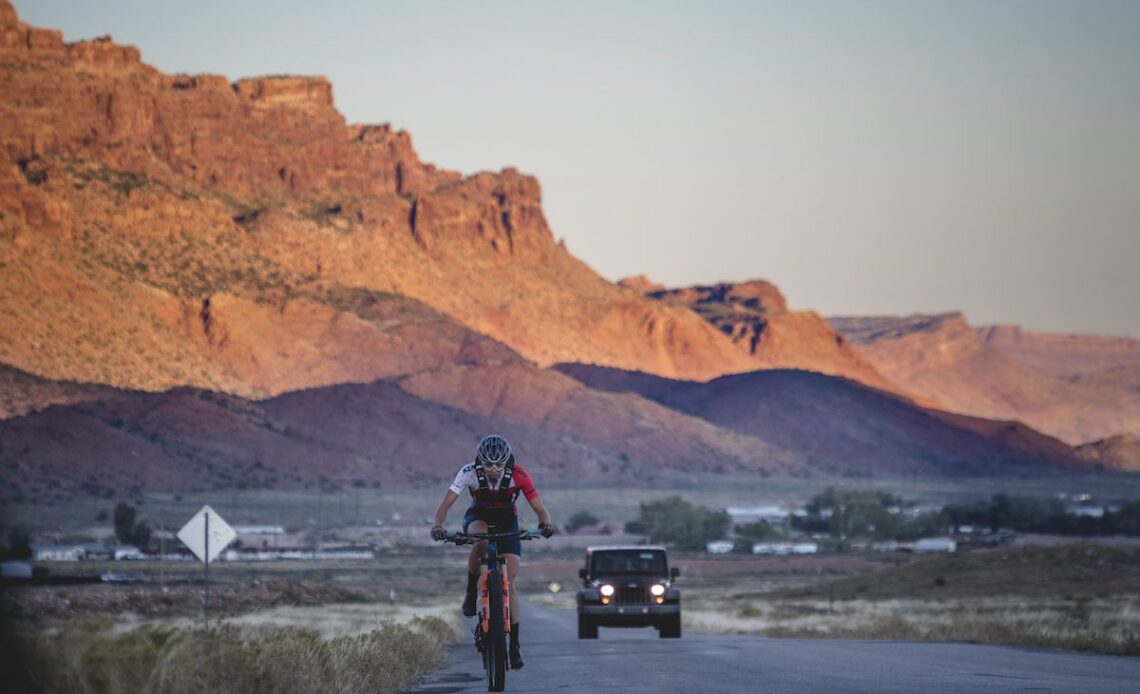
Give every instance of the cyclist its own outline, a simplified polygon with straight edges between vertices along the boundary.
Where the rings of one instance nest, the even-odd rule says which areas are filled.
[[[537,516],[541,533],[548,538],[554,533],[551,520],[529,474],[515,459],[507,439],[497,434],[489,434],[481,439],[477,447],[474,460],[460,469],[436,511],[431,536],[436,542],[446,537],[444,526],[448,512],[463,491],[470,492],[472,503],[464,517],[463,532],[487,533],[489,524],[495,526],[495,532],[517,532],[519,528],[515,500],[521,492]],[[463,615],[470,617],[476,615],[476,594],[480,569],[480,559],[486,551],[487,541],[475,543],[469,555],[466,591],[462,607]],[[510,605],[517,606],[514,583],[518,571],[521,552],[521,542],[517,537],[499,542],[499,555],[505,555]],[[509,656],[511,669],[520,669],[524,664],[519,645],[519,615],[517,609],[511,609]]]

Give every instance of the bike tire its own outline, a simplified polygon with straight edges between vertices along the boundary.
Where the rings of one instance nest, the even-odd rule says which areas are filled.
[[[487,576],[488,600],[488,631],[484,662],[487,675],[488,691],[503,691],[505,686],[507,655],[506,636],[503,623],[504,603],[502,575],[497,567],[492,567]]]

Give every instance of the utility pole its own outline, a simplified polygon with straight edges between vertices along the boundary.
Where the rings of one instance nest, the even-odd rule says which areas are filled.
[[[209,513],[205,513],[204,518],[205,522],[204,527],[204,536],[205,558],[204,566],[205,576],[205,587],[203,608],[204,628],[206,633],[209,633],[208,611],[209,599],[209,565],[210,561],[209,546]]]
[[[319,559],[321,544],[323,533],[323,482],[319,482],[318,489],[318,530],[316,540],[316,558]]]
[[[162,592],[166,592],[164,573],[165,553],[165,526],[160,524],[159,528],[160,536],[160,554],[159,558],[160,572],[160,585]]]

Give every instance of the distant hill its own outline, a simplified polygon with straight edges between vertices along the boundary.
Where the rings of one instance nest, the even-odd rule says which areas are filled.
[[[1136,472],[1140,472],[1140,436],[1129,434],[1123,434],[1081,445],[1076,448],[1078,454],[1095,465],[1108,469],[1122,470]]]
[[[467,460],[480,436],[491,430],[506,433],[524,460],[544,479],[573,483],[626,479],[648,484],[699,473],[819,475],[799,454],[667,408],[637,396],[598,392],[562,375],[525,364],[457,367],[455,372],[426,372],[401,379],[300,390],[260,402],[192,388],[155,394],[121,391],[78,404],[53,406],[36,413],[0,421],[0,483],[5,499],[46,501],[76,493],[103,495],[133,488],[193,490],[241,487],[284,489],[311,488],[323,479],[370,486],[441,485]]]
[[[922,408],[905,399],[844,379],[806,371],[774,370],[727,376],[704,383],[680,382],[653,376],[585,365],[560,365],[558,369],[597,389],[636,393],[675,409],[805,456],[814,466],[840,475],[981,475],[1053,468],[1081,468],[1088,467],[1067,445],[1012,422],[990,422]]]
[[[1035,332],[1008,325],[976,327],[976,332],[989,344],[1026,366],[1038,372],[1074,383],[1140,392],[1140,340],[1122,337]]]
[[[103,386],[77,383],[52,381],[28,374],[19,370],[0,364],[0,419],[21,415],[56,404],[68,404],[100,399],[116,393],[116,389]]]
[[[999,339],[991,330],[986,340],[958,313],[927,316],[829,318],[829,322],[849,340],[858,353],[887,378],[907,390],[938,402],[951,411],[993,419],[1021,420],[1030,426],[1075,445],[1117,434],[1140,432],[1140,392],[1062,376],[1065,367],[1057,366],[1051,374],[1044,366],[1037,370],[1028,365],[1029,357],[1014,357],[1008,340]],[[1071,349],[1070,354],[1056,359],[1073,367],[1089,353]],[[1127,367],[1129,362],[1090,361],[1102,368]],[[1048,358],[1038,357],[1038,363],[1046,363]],[[1039,347],[1037,353],[1048,352],[1047,348]]]

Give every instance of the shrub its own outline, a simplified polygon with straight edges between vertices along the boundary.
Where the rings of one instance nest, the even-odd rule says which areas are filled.
[[[595,525],[599,522],[599,519],[587,510],[580,510],[572,515],[565,525],[567,532],[572,534],[584,527]]]
[[[702,548],[707,542],[722,538],[729,524],[729,517],[725,511],[714,511],[691,504],[677,496],[640,504],[639,522],[653,542],[667,543],[690,548]]]

